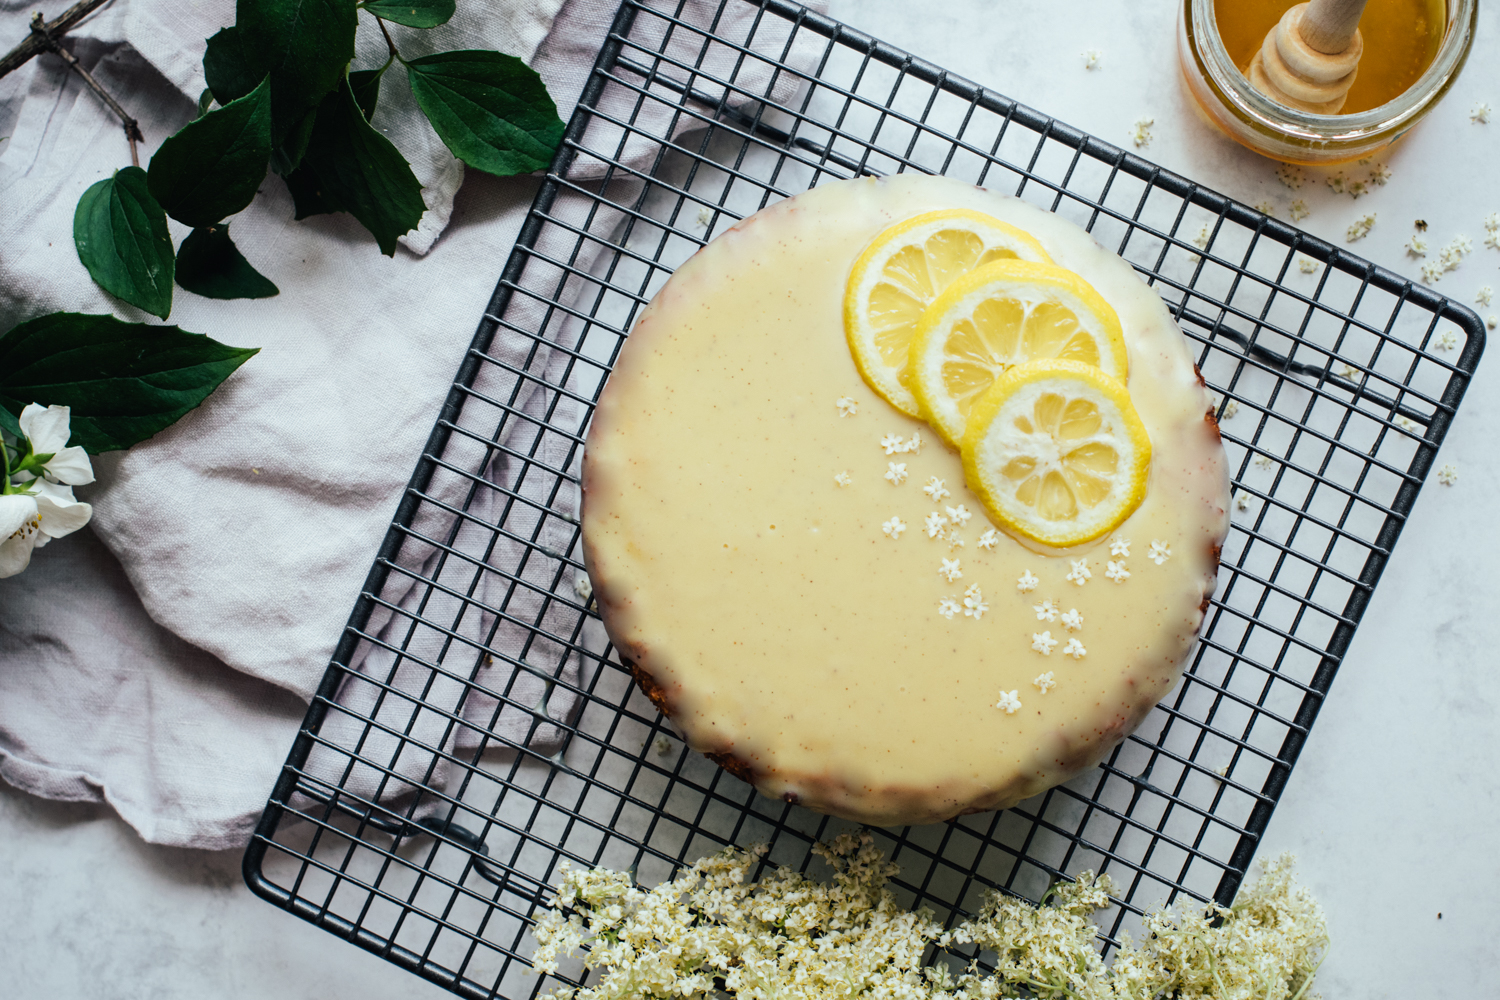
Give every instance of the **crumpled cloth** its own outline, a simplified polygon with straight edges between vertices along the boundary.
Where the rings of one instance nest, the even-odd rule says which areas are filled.
[[[455,200],[463,169],[407,108],[409,93],[395,68],[386,78],[376,116],[424,182],[428,213],[393,261],[346,215],[294,221],[286,188],[270,174],[254,204],[231,221],[236,244],[282,291],[272,300],[216,302],[178,290],[169,322],[233,345],[262,348],[199,409],[145,443],[95,459],[99,482],[78,492],[95,507],[93,528],[38,552],[26,574],[0,582],[0,778],[46,798],[108,802],[148,841],[206,848],[242,845],[261,808],[345,623],[537,187],[535,178],[495,179],[476,174]],[[416,779],[441,785],[444,753],[477,745],[490,731],[544,750],[557,732],[428,666],[448,636],[483,638],[501,655],[525,631],[508,619],[533,620],[556,573],[528,566],[533,589],[508,600],[499,624],[484,599],[511,555],[503,544],[475,563],[442,558],[441,546],[482,548],[497,520],[508,534],[558,545],[562,529],[482,488],[469,503],[470,522],[424,508],[392,571],[361,643],[307,769],[371,797],[396,798]],[[93,286],[71,246],[72,209],[85,187],[130,161],[118,122],[49,55],[0,81],[0,236],[0,330],[55,308],[150,319]],[[200,89],[203,39],[233,20],[233,3],[117,0],[76,33],[75,53],[139,120],[148,139],[142,157],[190,118]],[[496,48],[529,58],[567,119],[616,12],[613,0],[530,0],[472,10],[436,33],[398,32],[404,55],[458,46]],[[509,425],[506,451],[561,465],[562,446],[539,430],[542,418],[580,432],[581,414],[506,374],[507,366],[549,371],[528,338],[499,333],[480,386],[534,419]],[[438,473],[427,493],[455,502],[478,481],[530,496],[526,467],[477,442],[496,432],[492,414],[464,410],[476,439],[455,435],[443,461],[469,474]],[[563,649],[532,648],[519,667],[507,654],[475,664],[472,677],[522,703],[545,692],[547,674],[576,682],[583,667]],[[638,136],[618,145],[598,121],[588,137],[641,166],[656,144]],[[0,0],[0,46],[23,37],[30,6]],[[717,30],[743,38],[759,9],[731,2]],[[379,698],[382,689],[424,690],[426,704],[452,702],[462,726],[405,698]],[[677,53],[725,75],[738,56],[731,47]],[[639,120],[658,135],[695,126],[655,109]],[[361,756],[385,767],[354,769],[336,748],[365,734]],[[752,93],[771,84],[767,71],[749,66],[736,79]],[[681,11],[685,21],[707,24],[718,5],[693,1]],[[384,60],[363,28],[356,67]],[[581,218],[587,200],[562,197],[552,215]],[[624,113],[636,97],[617,88],[601,103]],[[572,179],[597,178],[599,163],[581,157]],[[430,592],[422,578],[475,599]],[[522,305],[515,320],[545,325]],[[566,635],[568,622],[548,619],[540,624]],[[777,80],[779,98],[796,83]]]

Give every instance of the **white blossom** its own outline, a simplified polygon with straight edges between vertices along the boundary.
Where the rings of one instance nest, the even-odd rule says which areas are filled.
[[[1126,567],[1124,560],[1109,560],[1107,564],[1105,576],[1117,584],[1120,584],[1130,577],[1130,573]]]
[[[1171,553],[1170,546],[1165,542],[1158,540],[1153,540],[1150,545],[1148,556],[1156,565],[1161,565],[1170,557]]]
[[[28,492],[0,496],[0,548],[0,578],[14,576],[27,568],[34,550],[43,547],[53,539],[65,536],[83,527],[91,518],[91,505],[73,499],[71,487],[52,483],[44,479],[35,479],[24,484]]]
[[[990,607],[983,600],[982,591],[978,584],[971,584],[964,593],[964,615],[979,620]]]
[[[1064,655],[1069,656],[1076,660],[1081,658],[1086,655],[1086,650],[1082,642],[1076,637],[1070,637],[1067,642],[1063,650]]]
[[[842,396],[834,403],[838,409],[841,418],[849,416],[857,415],[858,409],[858,402],[847,396]]]
[[[1458,481],[1458,470],[1455,464],[1451,463],[1447,463],[1440,467],[1437,473],[1437,478],[1440,484],[1447,486],[1452,486]]]
[[[1032,639],[1031,648],[1045,656],[1050,654],[1053,648],[1058,644],[1058,640],[1053,638],[1050,633],[1050,629],[1039,633],[1033,633],[1031,637]]]
[[[90,459],[82,446],[66,446],[70,436],[70,408],[56,405],[44,407],[34,403],[23,408],[19,418],[21,430],[30,443],[32,455],[52,455],[42,466],[42,475],[50,482],[73,486],[94,483]]]
[[[1064,627],[1070,631],[1075,631],[1081,628],[1083,621],[1083,615],[1075,608],[1064,613],[1060,616],[1060,620]]]
[[[1013,714],[1021,708],[1022,704],[1018,697],[1018,690],[1013,690],[1009,691],[1000,690],[1000,698],[995,707],[1002,710],[1008,714]]]
[[[884,534],[893,539],[899,539],[901,533],[906,529],[907,525],[897,516],[893,515],[889,520],[885,521],[882,525],[882,530]]]
[[[963,574],[960,567],[960,561],[957,559],[942,559],[940,568],[937,573],[950,583],[962,578]]]
[[[1054,671],[1047,671],[1037,676],[1032,683],[1039,689],[1040,693],[1044,695],[1051,689],[1057,686],[1054,677]]]
[[[977,546],[991,552],[999,540],[999,534],[995,529],[991,528],[985,531],[979,538],[976,543]]]
[[[929,513],[924,520],[924,526],[927,532],[928,538],[937,538],[943,534],[946,524],[946,519],[938,512],[934,511]]]
[[[834,475],[834,480],[839,487],[846,487],[852,484],[852,479],[847,471],[842,471]]]
[[[935,476],[929,478],[928,482],[924,485],[923,492],[928,495],[933,502],[937,502],[946,497],[951,496],[950,491],[945,488],[945,481]]]
[[[1077,560],[1070,560],[1071,569],[1065,578],[1069,581],[1080,587],[1084,586],[1087,581],[1091,578],[1092,574],[1088,567],[1086,558],[1081,558]]]
[[[962,525],[967,523],[972,517],[972,513],[968,511],[965,505],[961,504],[956,507],[945,507],[950,523],[957,525]]]
[[[940,600],[938,610],[938,614],[950,620],[962,609],[959,603],[950,597],[945,597]]]
[[[33,551],[84,526],[91,519],[92,507],[73,498],[72,487],[95,481],[88,456],[82,447],[66,445],[70,435],[70,408],[59,406],[44,407],[34,403],[24,407],[18,419],[23,438],[12,445],[0,439],[0,455],[5,472],[0,477],[0,578],[16,575],[28,567]]]
[[[1034,590],[1039,584],[1039,579],[1032,574],[1030,570],[1025,570],[1021,576],[1017,581],[1017,589],[1022,593],[1028,593]]]
[[[1058,609],[1055,602],[1051,600],[1045,600],[1033,606],[1037,620],[1050,622],[1058,620]]]
[[[905,463],[900,463],[890,462],[884,477],[894,485],[898,486],[905,482],[908,477],[908,475]]]
[[[1130,540],[1121,538],[1114,538],[1110,544],[1110,554],[1119,557],[1129,557],[1129,553]]]
[[[892,433],[887,433],[880,440],[879,444],[887,456],[904,451],[904,441],[899,435]]]

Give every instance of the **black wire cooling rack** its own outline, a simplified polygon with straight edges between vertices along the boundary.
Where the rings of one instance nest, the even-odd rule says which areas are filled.
[[[465,996],[527,998],[561,983],[528,972],[529,924],[548,900],[559,861],[635,869],[647,884],[726,844],[770,843],[769,861],[808,869],[810,844],[849,826],[765,797],[685,747],[631,681],[589,610],[576,521],[577,464],[593,402],[637,313],[677,265],[721,229],[768,203],[833,179],[913,170],[948,174],[1022,197],[1079,223],[1133,264],[1174,310],[1215,393],[1237,497],[1217,589],[1186,678],[1104,765],[1011,810],[872,834],[901,867],[897,893],[952,922],[994,887],[1037,899],[1051,881],[1092,867],[1114,876],[1119,902],[1100,922],[1104,949],[1148,907],[1186,897],[1232,900],[1479,359],[1485,331],[1471,310],[1139,158],[812,12],[775,0],[725,0],[716,10],[669,0],[625,0],[284,768],[244,860],[248,884],[265,899]]]

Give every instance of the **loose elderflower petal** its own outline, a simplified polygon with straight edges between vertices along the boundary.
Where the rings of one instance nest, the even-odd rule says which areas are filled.
[[[1088,567],[1086,558],[1081,558],[1077,560],[1070,560],[1071,569],[1065,578],[1069,581],[1080,587],[1084,586],[1087,581],[1091,578],[1092,574]]]
[[[1346,241],[1351,243],[1366,237],[1376,223],[1376,212],[1360,218],[1348,227],[1346,234]]]
[[[1437,478],[1440,484],[1447,486],[1452,486],[1458,481],[1458,470],[1455,464],[1448,463],[1441,466],[1437,473]]]
[[[1472,108],[1469,116],[1472,123],[1479,124],[1488,124],[1490,120],[1492,109],[1490,105],[1486,102],[1481,101],[1476,103]]]
[[[1171,552],[1170,547],[1167,543],[1160,540],[1153,540],[1150,545],[1148,556],[1156,565],[1161,565],[1170,558]]]
[[[1033,685],[1037,687],[1042,695],[1045,695],[1048,691],[1057,686],[1054,677],[1054,671],[1047,671],[1037,676],[1033,681]]]
[[[1135,120],[1131,127],[1130,137],[1137,148],[1143,148],[1149,145],[1152,138],[1151,129],[1154,125],[1154,118],[1147,116],[1143,116]]]
[[[1456,348],[1458,343],[1458,338],[1454,331],[1448,330],[1439,334],[1434,343],[1435,348],[1440,351],[1450,351]]]
[[[1493,294],[1493,288],[1489,285],[1483,285],[1478,291],[1476,295],[1476,304],[1481,305],[1490,305]]]
[[[893,516],[882,524],[882,530],[884,534],[894,540],[899,539],[900,535],[907,527],[906,523],[901,520],[898,516]]]
[[[989,609],[988,604],[984,602],[982,592],[978,584],[971,584],[964,593],[964,615],[979,620]]]
[[[1018,690],[1005,691],[1001,689],[1000,694],[1000,698],[995,707],[1006,712],[1007,715],[1012,714],[1021,709],[1022,705],[1018,697]]]
[[[964,505],[962,504],[956,507],[945,507],[949,522],[955,525],[962,525],[967,523],[972,517],[972,513],[968,511]]]
[[[1031,648],[1045,656],[1050,654],[1053,648],[1058,644],[1058,640],[1054,639],[1051,635],[1049,630],[1038,633],[1033,633]]]
[[[942,559],[938,572],[946,581],[950,583],[962,578],[963,574],[958,559]]]
[[[887,456],[904,451],[904,440],[898,435],[891,433],[887,433],[881,438],[879,443],[884,452]]]
[[[1086,650],[1082,642],[1076,636],[1068,639],[1067,643],[1063,650],[1063,654],[1071,657],[1076,660],[1086,656]]]
[[[898,486],[904,483],[908,477],[908,475],[905,463],[900,463],[890,462],[883,477],[894,485]]]
[[[1084,63],[1084,68],[1091,71],[1097,69],[1099,66],[1102,55],[1099,49],[1088,49],[1081,53]]]
[[[946,519],[939,513],[935,511],[928,514],[924,521],[924,525],[927,535],[931,539],[935,539],[943,535],[946,523]]]
[[[999,534],[993,527],[985,531],[979,538],[976,543],[977,546],[991,552],[999,541]]]
[[[1107,564],[1105,575],[1117,584],[1121,584],[1130,577],[1130,573],[1127,568],[1123,560],[1116,561],[1111,559]]]
[[[1039,579],[1032,574],[1030,570],[1026,570],[1017,581],[1017,589],[1022,593],[1028,593],[1036,589],[1039,583]]]
[[[1129,549],[1130,545],[1130,540],[1117,537],[1111,540],[1110,547],[1110,554],[1115,556],[1124,557],[1128,557],[1130,553]]]
[[[1058,616],[1058,610],[1055,602],[1051,600],[1045,600],[1033,606],[1033,610],[1036,615],[1038,621],[1056,621]]]
[[[924,486],[923,491],[933,502],[937,502],[946,497],[951,496],[951,492],[945,488],[945,481],[933,475]]]
[[[852,484],[852,479],[847,471],[842,471],[834,475],[834,480],[839,487],[846,487]]]
[[[1310,215],[1310,211],[1304,200],[1299,198],[1292,201],[1289,207],[1289,213],[1290,219],[1294,222],[1298,222]]]
[[[960,605],[952,597],[945,597],[940,600],[937,613],[947,619],[951,620],[961,609]]]
[[[858,409],[858,402],[847,396],[842,396],[834,403],[838,409],[840,418],[857,415]]]
[[[1064,627],[1070,631],[1076,631],[1080,629],[1083,623],[1083,615],[1075,608],[1064,613],[1059,617]]]

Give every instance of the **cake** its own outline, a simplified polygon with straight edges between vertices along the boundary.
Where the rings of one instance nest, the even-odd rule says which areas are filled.
[[[904,175],[827,184],[770,206],[719,236],[678,269],[640,316],[600,397],[587,438],[583,468],[583,553],[606,630],[643,691],[676,724],[688,744],[769,796],[878,826],[926,822],[1013,805],[1101,761],[1178,681],[1207,608],[1227,527],[1228,477],[1209,397],[1182,336],[1159,298],[1126,263],[1072,224],[1023,201],[943,178]],[[1127,392],[1151,442],[1144,493],[1122,523],[1085,543],[1057,548],[1000,528],[966,480],[963,457],[924,421],[892,405],[863,378],[845,337],[844,298],[853,264],[882,232],[927,212],[979,212],[1031,235],[1055,265],[1079,274],[1115,310],[1128,354]]]

